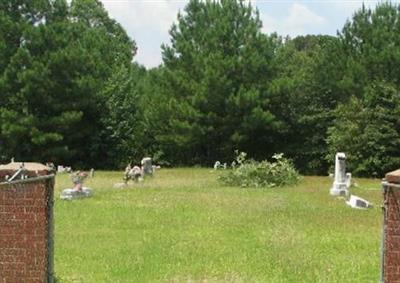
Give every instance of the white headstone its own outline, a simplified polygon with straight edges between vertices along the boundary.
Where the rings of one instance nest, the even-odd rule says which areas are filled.
[[[153,173],[152,163],[152,159],[150,157],[146,157],[141,160],[141,162],[143,175],[152,175]]]
[[[346,183],[347,189],[349,189],[351,185],[352,174],[350,173],[346,173]]]
[[[334,196],[347,196],[348,194],[348,187],[349,183],[347,179],[348,179],[346,175],[346,156],[344,153],[340,152],[336,154],[335,159],[335,167],[334,180],[332,188],[330,190],[330,194]]]

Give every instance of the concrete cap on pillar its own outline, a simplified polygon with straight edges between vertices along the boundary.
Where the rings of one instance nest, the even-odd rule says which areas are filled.
[[[393,171],[386,174],[385,178],[388,183],[400,184],[400,169]]]
[[[14,175],[22,166],[25,171],[25,173],[24,173],[27,177],[32,178],[30,177],[45,176],[51,174],[51,168],[48,167],[40,163],[30,162],[13,162],[4,165],[0,165],[0,183],[6,181],[6,176],[10,177]]]

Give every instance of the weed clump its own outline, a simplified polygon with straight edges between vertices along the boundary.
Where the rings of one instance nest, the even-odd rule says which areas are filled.
[[[260,162],[255,160],[246,158],[247,154],[244,152],[236,152],[237,155],[231,169],[223,172],[218,178],[224,185],[247,187],[278,187],[295,184],[300,180],[300,176],[290,160],[284,158],[282,153],[273,155],[274,162],[270,162],[266,160]]]

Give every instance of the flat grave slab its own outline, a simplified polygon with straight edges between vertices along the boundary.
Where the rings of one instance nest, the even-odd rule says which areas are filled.
[[[71,188],[64,189],[61,193],[60,198],[63,200],[72,200],[77,199],[88,198],[92,196],[93,194],[93,192],[91,188],[84,187],[83,186],[82,191],[75,190]]]

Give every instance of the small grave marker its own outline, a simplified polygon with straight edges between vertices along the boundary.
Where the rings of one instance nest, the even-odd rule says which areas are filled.
[[[87,178],[89,174],[86,172],[76,171],[71,174],[71,179],[74,185],[74,187],[65,189],[61,192],[60,198],[63,200],[69,200],[85,198],[91,197],[93,194],[92,189],[85,187],[83,187],[83,180]]]

